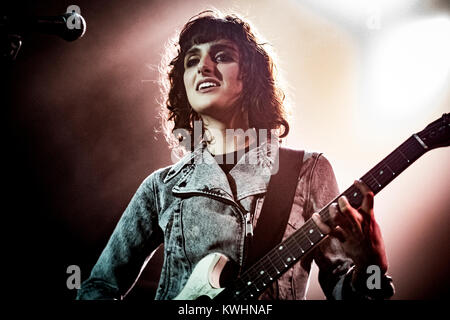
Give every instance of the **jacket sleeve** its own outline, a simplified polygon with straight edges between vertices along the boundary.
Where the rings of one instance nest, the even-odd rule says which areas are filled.
[[[382,281],[383,283],[382,290],[360,292],[353,287],[351,282],[354,266],[352,259],[346,255],[339,240],[333,237],[327,237],[315,250],[314,255],[314,259],[319,268],[319,282],[326,297],[331,300],[352,299],[371,299],[388,298],[393,295],[394,290],[390,277],[384,275]],[[319,155],[312,176],[308,199],[308,216],[324,207],[339,194],[337,183],[331,164],[323,155]]]
[[[154,193],[153,174],[146,178],[136,192],[122,215],[109,240],[92,270],[88,279],[82,283],[81,287],[77,294],[77,300],[122,299],[135,282],[152,251],[163,241],[163,234],[158,224],[156,203]]]
[[[319,282],[324,293],[327,299],[341,299],[342,287],[345,276],[352,266],[353,262],[350,258],[346,256],[340,244],[339,239],[328,237],[314,250],[314,260],[319,268]],[[317,159],[312,170],[309,189],[306,201],[306,206],[305,210],[308,218],[325,206],[339,194],[339,191],[334,172],[331,165],[326,157],[320,154]]]

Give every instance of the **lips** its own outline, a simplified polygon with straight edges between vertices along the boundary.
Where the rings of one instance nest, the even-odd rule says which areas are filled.
[[[197,83],[196,88],[197,91],[204,91],[212,88],[219,87],[220,85],[219,81],[213,78],[206,78],[204,79],[203,79]]]

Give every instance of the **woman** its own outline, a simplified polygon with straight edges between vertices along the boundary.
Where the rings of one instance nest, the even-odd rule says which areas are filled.
[[[279,146],[279,140],[288,134],[289,128],[283,105],[284,96],[275,79],[273,62],[263,45],[259,43],[249,24],[233,14],[225,16],[215,12],[206,11],[191,19],[181,31],[178,42],[178,55],[171,61],[168,76],[166,111],[163,121],[171,147],[189,150],[177,164],[153,172],[140,186],[124,213],[89,277],[78,292],[77,299],[121,299],[129,291],[152,252],[159,244],[164,243],[164,262],[155,299],[173,299],[183,288],[197,263],[211,252],[221,252],[240,267],[244,264],[246,243],[257,223]],[[293,204],[284,238],[300,227],[311,216],[321,231],[330,235],[316,249],[277,280],[261,295],[260,299],[304,299],[312,259],[319,265],[319,281],[328,299],[357,298],[372,298],[376,295],[366,287],[368,265],[378,265],[383,275],[387,270],[387,262],[381,233],[373,215],[373,195],[367,187],[360,182],[355,182],[365,198],[359,211],[352,207],[344,197],[339,199],[339,210],[334,205],[331,209],[331,223],[325,224],[315,212],[339,194],[333,171],[327,159],[322,154],[305,152]],[[376,297],[389,297],[392,293],[389,277],[383,276],[383,287]]]

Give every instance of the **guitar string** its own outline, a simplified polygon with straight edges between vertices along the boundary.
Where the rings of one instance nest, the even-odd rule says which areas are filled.
[[[411,137],[397,148],[387,157],[381,161],[363,177],[370,184],[376,183],[371,187],[372,191],[376,191],[377,187],[383,187],[390,183],[395,177],[397,175],[406,169],[410,165],[426,152]],[[375,172],[381,172],[385,167],[389,168],[393,176],[381,176],[378,181],[374,176]],[[296,240],[297,232],[296,232],[284,242],[286,246],[290,242],[295,242],[291,240]],[[395,167],[397,169],[396,164],[402,159],[408,161],[403,165],[397,168],[399,169],[394,171],[391,167]],[[256,268],[250,267],[245,274],[250,275]],[[303,248],[299,243],[295,243],[300,248],[302,252],[299,257],[306,253]],[[277,251],[277,254],[286,268],[288,268],[285,261],[282,258]],[[306,234],[305,234],[298,238],[301,240],[309,239]],[[270,252],[258,262],[265,260],[263,258],[273,255]],[[328,213],[328,206],[320,211]],[[243,287],[245,291],[251,292],[251,288],[247,287],[248,288]],[[350,193],[355,189],[350,188],[345,192]],[[312,219],[308,219],[303,226],[305,226]],[[312,244],[307,250],[307,251],[316,245]],[[258,279],[262,277],[256,277],[257,280],[253,281],[253,285]],[[311,224],[317,228],[314,222]],[[261,264],[256,262],[255,266]],[[298,230],[306,229],[302,227]],[[408,157],[403,156],[406,153]],[[295,257],[292,253],[291,251],[291,256]],[[293,259],[292,263],[297,260]],[[404,152],[401,151],[402,146]],[[255,284],[254,286],[259,291]]]
[[[410,138],[397,148],[387,157],[379,163],[363,177],[369,185],[375,183],[371,188],[373,192],[378,187],[384,187],[403,171],[411,164],[427,151],[419,147],[416,141]],[[302,254],[299,255],[300,258],[305,253],[302,246],[296,241],[297,232],[296,232],[284,242],[286,246],[290,242],[296,242],[295,244],[302,250]],[[378,181],[374,176],[375,172],[381,172],[386,166],[391,172],[393,176],[381,176]],[[277,269],[269,257],[273,254],[269,253],[260,260],[261,262],[266,256],[270,263]],[[402,166],[398,167],[396,166],[402,158],[408,162]],[[354,192],[355,188],[351,187],[344,192],[348,194]],[[251,267],[251,268],[247,270],[246,274],[251,274],[256,268]],[[311,240],[305,235],[299,238],[300,241],[306,239]],[[325,211],[324,214],[328,213],[328,206],[320,211]],[[309,219],[305,222],[304,227],[311,220]],[[286,267],[286,265],[282,257],[279,257],[283,262]],[[411,156],[413,157],[405,157],[405,153]],[[392,167],[400,169],[394,171]],[[308,248],[310,249],[315,245],[312,245]],[[400,148],[404,148],[402,153]],[[303,225],[299,230],[299,231],[303,229]],[[291,251],[291,256],[295,257],[292,253]],[[262,264],[260,263],[256,263],[255,265]],[[313,226],[317,227],[313,222]],[[278,251],[277,254],[279,256]]]
[[[411,136],[406,142],[401,145],[388,156],[379,163],[371,170],[367,174],[362,177],[370,181],[371,187],[373,186],[375,187],[370,189],[376,189],[380,187],[376,181],[378,181],[375,177],[375,173],[381,171],[384,167],[388,167],[391,172],[397,175],[407,168],[413,161],[417,160],[416,156],[420,156],[420,155],[424,153],[423,149],[419,150],[417,147],[417,141],[412,140]],[[392,170],[392,166],[397,168],[396,164],[398,164],[402,158],[407,161],[406,166],[402,166],[399,170]],[[407,150],[403,150],[407,153],[410,153],[411,159],[406,158],[401,151],[402,146]],[[388,183],[393,180],[393,175],[392,177],[388,177],[388,181],[382,181],[382,184],[386,185]],[[385,179],[383,175],[380,179]],[[421,153],[418,155],[417,152]]]
[[[255,264],[251,267],[241,276],[241,280],[242,286],[244,291],[249,291],[247,282],[245,277],[249,277],[250,279],[254,279],[250,285],[254,284],[259,281],[263,278],[265,279],[264,275],[267,272],[271,278],[276,278],[279,274],[272,276],[267,268],[264,267],[264,262],[269,256],[271,257],[278,256],[278,262],[283,264],[277,267],[273,261],[274,259],[269,259],[272,265],[277,269],[289,269],[291,264],[303,255],[309,252],[310,249],[314,247],[314,244],[303,250],[303,247],[299,246],[304,252],[297,257],[291,253],[290,255],[283,254],[282,253],[280,257],[280,252],[277,251],[279,246],[271,250],[261,259]],[[287,239],[283,242],[285,246],[289,246],[293,243],[295,243],[295,238],[299,238],[303,240],[307,239],[303,230],[305,227],[318,229],[312,219],[308,219],[303,226],[299,229]],[[283,257],[288,258],[296,258],[287,264]],[[259,274],[263,269],[264,274]],[[284,274],[283,270],[280,274]],[[287,251],[283,251],[284,254]],[[271,282],[274,280],[268,280]],[[243,293],[242,290],[238,290]]]
[[[378,192],[391,181],[422,155],[425,153],[424,149],[420,149],[417,142],[410,137],[406,142],[401,145],[388,156],[375,166],[375,167],[362,177],[372,190]],[[382,175],[377,179],[374,177],[383,170],[386,166],[393,174],[392,176]],[[405,152],[409,157],[405,157]]]
[[[244,277],[246,276],[255,279],[251,282],[259,292],[258,287],[254,284],[263,278],[263,275],[267,272],[272,279],[273,277],[264,265],[265,265],[264,260],[269,260],[273,267],[279,271],[277,267],[269,256],[273,257],[275,252],[276,252],[279,257],[279,262],[283,262],[283,266],[277,266],[281,269],[289,269],[291,264],[292,264],[314,247],[317,242],[309,246],[306,250],[299,244],[297,240],[301,242],[306,239],[310,240],[307,236],[296,232],[283,242],[285,246],[289,246],[292,244],[300,248],[303,252],[297,257],[291,253],[290,255],[280,255],[280,252],[274,251],[274,249],[271,250],[256,263],[246,270],[241,277],[240,276],[244,292],[241,292],[240,296],[246,292],[251,292],[251,288],[245,285]],[[394,167],[393,162],[394,164],[404,156],[395,151],[402,151],[399,149],[403,146],[406,153],[411,153],[412,150],[423,154],[423,150],[419,150],[416,146],[414,142],[416,142],[410,138],[397,148],[387,157],[380,162],[363,177],[367,176],[365,180],[371,180],[371,182],[375,182],[372,171],[382,170],[383,167]],[[308,219],[302,227],[297,231],[304,231],[301,233],[304,233],[305,226],[318,228],[312,220],[313,219]],[[405,170],[411,163],[418,159],[408,159],[409,161],[404,168],[400,168],[401,171]],[[386,181],[382,181],[380,182],[386,185],[393,180],[393,176]],[[283,257],[290,258],[293,260],[287,264]],[[328,213],[328,206],[322,209],[321,211],[326,211],[323,213]],[[392,173],[398,175],[398,172],[395,172],[390,169]],[[264,273],[256,272],[258,270],[264,271]],[[414,154],[412,158],[416,158],[417,154]],[[266,279],[273,283],[274,280]],[[253,273],[257,277],[251,277]],[[262,281],[263,284],[268,281]],[[346,192],[350,192],[350,188]],[[283,274],[285,271],[279,273]],[[300,237],[296,237],[300,234]],[[420,157],[421,154],[417,155]]]
[[[392,164],[391,162],[401,159],[400,155],[394,151],[389,158],[386,159],[380,163],[374,169],[380,170],[377,168],[388,166],[389,163],[391,168]],[[369,174],[371,175],[366,177],[366,180],[369,180],[369,185],[373,184],[370,182],[375,182],[375,179],[371,176],[373,176],[373,174]],[[347,193],[347,196],[352,193],[354,193],[355,189],[353,185],[350,189],[343,193],[343,194]],[[389,182],[390,181],[386,181],[383,179],[382,183],[385,184]],[[305,238],[306,237],[301,237],[303,238],[299,240],[304,240]],[[303,249],[300,244],[299,246],[302,250]],[[252,267],[247,271],[251,271]],[[377,189],[375,188],[370,188],[373,189]],[[308,221],[304,223],[306,224]],[[391,180],[390,177],[389,180]],[[329,208],[324,208],[327,209]],[[256,268],[259,269],[261,268]]]
[[[282,271],[279,274],[272,276],[269,271],[265,267],[264,269],[269,275],[273,280],[268,279],[259,273],[253,272],[254,276],[253,277],[254,279],[250,285],[245,285],[245,281],[241,281],[241,288],[237,287],[240,292],[239,296],[247,296],[248,294],[252,295],[255,287],[258,292],[262,290],[258,289],[264,287],[263,283],[270,283],[274,281],[286,271],[283,271],[289,269],[293,263],[298,260],[293,260],[285,266],[279,267]],[[303,252],[299,257],[309,252],[314,246],[311,246]],[[273,256],[273,252],[272,254],[268,254],[264,257],[266,258],[269,256]],[[251,277],[251,271],[246,274]],[[292,241],[291,238],[286,241]],[[281,263],[281,257],[279,261]]]
[[[258,292],[266,286],[267,282],[273,282],[269,279],[274,277],[270,274],[274,271],[267,267],[267,261],[269,261],[276,270],[278,275],[278,269],[282,269],[284,274],[284,270],[290,268],[290,265],[293,263],[312,248],[316,242],[320,242],[321,238],[311,240],[305,232],[305,229],[311,229],[312,226],[317,231],[317,227],[312,220],[308,220],[297,233],[294,234],[283,243],[287,250],[281,252],[277,250],[269,252],[265,257],[247,271],[242,277],[242,285],[243,289],[241,295],[251,294],[254,289]],[[297,256],[292,253],[291,247],[295,249],[299,249],[303,252]],[[245,284],[247,279],[246,278],[255,279],[249,283],[252,287],[246,287]],[[306,239],[310,244],[304,245]],[[326,214],[328,208],[323,210]],[[271,278],[267,279],[267,274]]]
[[[297,243],[297,238],[301,242],[306,239],[310,240],[305,234],[304,229],[312,227],[318,228],[312,220],[308,219],[299,231],[299,233],[296,232],[290,237],[286,240],[285,245],[287,248],[291,243],[294,244],[301,249],[299,250],[305,251],[304,249],[305,247],[307,251],[315,245],[303,246]],[[248,269],[246,273],[242,277],[244,285],[245,283],[245,276],[255,280],[252,283],[258,291],[258,283],[263,277],[258,276],[254,276],[259,274],[254,271],[264,269],[270,275],[270,271],[265,267],[265,263],[264,258],[269,256],[273,256],[273,252],[269,252],[268,254],[259,261],[252,267]],[[296,261],[304,252],[297,257],[291,254],[285,254],[286,252],[285,250],[280,256],[280,252],[276,251],[279,258],[279,262],[282,262],[283,266],[277,266],[282,269],[288,268],[291,263],[286,264],[285,258],[293,257],[292,262]],[[355,188],[353,186],[343,193],[348,193],[352,192]],[[394,153],[389,160],[393,160],[393,157],[400,158],[399,155]],[[326,207],[322,210],[324,213],[328,213],[328,207]],[[246,291],[251,292],[252,287],[245,290]],[[267,280],[262,279],[263,285]],[[385,161],[384,165],[389,161]],[[302,235],[298,238],[298,234]],[[274,265],[275,269],[277,267]],[[260,267],[263,266],[263,268]]]

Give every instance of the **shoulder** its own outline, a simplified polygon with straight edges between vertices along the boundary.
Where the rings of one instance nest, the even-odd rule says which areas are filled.
[[[291,152],[295,152],[299,157],[303,158],[298,160],[302,161],[302,168],[299,176],[307,175],[318,174],[333,174],[333,168],[329,159],[324,153],[319,151],[313,150],[303,150],[295,148],[289,148],[284,146],[282,147],[280,145],[280,152],[282,148],[283,149]]]
[[[313,150],[296,150],[297,151],[303,151],[302,156],[303,156],[302,161],[303,162],[300,176],[301,175],[314,175],[318,174],[320,175],[333,173],[333,169],[330,161],[328,157],[322,152],[317,151]]]
[[[305,152],[305,161],[304,159],[305,167],[305,172],[304,172],[307,177],[310,192],[319,194],[317,196],[325,198],[322,202],[327,201],[339,191],[337,183],[335,174],[331,163],[328,157],[321,152],[313,151],[309,152]]]
[[[332,164],[331,163],[328,157],[328,156],[321,152],[315,151],[305,151],[304,158],[303,160],[305,165],[311,169],[312,170],[319,173],[329,172],[333,172]]]
[[[335,174],[329,158],[324,153],[317,151],[308,151],[304,151],[303,164],[299,177],[299,185],[310,193],[315,193],[316,192],[325,194],[334,194],[338,191],[338,187]]]
[[[169,184],[172,180],[176,181],[175,177],[179,175],[182,170],[191,163],[192,153],[188,153],[182,158],[174,164],[163,167],[156,170],[146,177],[142,183],[142,187],[143,186],[150,188],[156,188],[159,186]]]

